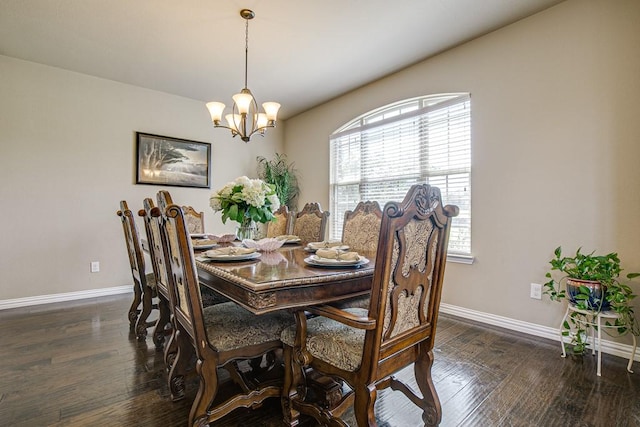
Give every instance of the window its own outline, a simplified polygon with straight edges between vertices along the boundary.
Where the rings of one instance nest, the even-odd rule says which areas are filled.
[[[359,201],[370,200],[378,201],[382,207],[388,201],[401,201],[412,184],[427,183],[440,188],[444,203],[458,205],[461,214],[452,221],[449,246],[449,253],[453,255],[471,255],[471,200],[470,177],[471,168],[470,113],[470,94],[442,94],[404,100],[370,112],[348,123],[330,136],[330,212],[330,237],[340,239],[345,211],[353,209]]]

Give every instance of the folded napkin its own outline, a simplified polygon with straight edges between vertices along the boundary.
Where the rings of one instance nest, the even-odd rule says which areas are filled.
[[[256,252],[256,248],[247,248],[232,246],[226,247],[214,249],[206,252],[205,251],[205,255],[211,257],[221,256],[238,255],[245,255],[250,254]]]
[[[282,240],[286,241],[291,240],[298,240],[300,239],[299,236],[295,235],[281,235],[274,237],[278,240]]]
[[[337,246],[343,246],[343,245],[342,241],[338,240],[329,240],[331,241],[313,242],[309,242],[307,246],[309,248],[314,250],[331,248]]]
[[[217,244],[217,240],[207,239],[197,239],[192,241],[192,245],[195,247],[207,245]]]
[[[316,256],[320,258],[333,259],[344,261],[357,261],[361,258],[357,252],[346,252],[334,249],[318,249],[316,252]]]
[[[234,234],[225,234],[221,236],[212,235],[208,235],[208,237],[212,239],[217,241],[219,243],[226,243],[234,241],[236,239],[236,235]]]

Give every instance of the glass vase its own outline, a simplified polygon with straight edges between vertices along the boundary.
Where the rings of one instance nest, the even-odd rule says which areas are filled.
[[[245,218],[239,225],[236,229],[236,235],[237,239],[241,241],[245,239],[254,239],[256,234],[256,226],[255,222],[250,219],[252,218]]]

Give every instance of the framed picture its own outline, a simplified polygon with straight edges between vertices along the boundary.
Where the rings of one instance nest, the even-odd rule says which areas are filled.
[[[136,184],[146,184],[170,186],[210,188],[210,174],[211,144],[164,136],[136,132],[136,151],[137,155],[136,168]]]

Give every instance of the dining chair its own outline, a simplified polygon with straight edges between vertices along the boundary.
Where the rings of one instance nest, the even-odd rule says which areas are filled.
[[[117,214],[121,219],[133,281],[134,298],[129,310],[128,315],[130,326],[139,340],[144,340],[147,335],[147,328],[154,325],[152,323],[148,323],[147,320],[153,308],[153,297],[155,296],[156,278],[154,273],[146,273],[146,268],[139,237],[133,213],[129,208],[127,202],[122,200]],[[139,307],[142,302],[142,307],[140,311]]]
[[[305,243],[324,240],[326,232],[326,227],[330,213],[327,211],[322,211],[320,204],[316,202],[309,202],[311,203],[306,203],[302,210],[296,214],[292,230],[292,234],[297,236]]]
[[[172,317],[170,301],[168,269],[167,268],[168,262],[166,258],[160,233],[160,228],[159,219],[152,216],[151,211],[155,207],[152,198],[145,198],[143,201],[143,209],[139,211],[139,216],[143,217],[147,239],[150,258],[153,269],[156,279],[156,290],[159,300],[158,304],[159,314],[152,337],[157,349],[164,347],[164,359],[167,369],[171,364],[176,351],[174,339],[172,339],[175,329],[172,324]],[[166,195],[170,200],[170,195]]]
[[[349,250],[360,252],[375,252],[377,248],[382,215],[382,211],[377,201],[361,201],[356,206],[353,211],[349,210],[345,212],[342,233],[342,242],[350,248]],[[336,304],[340,308],[351,308],[355,307],[364,308],[368,308],[370,299],[368,294],[342,301]]]
[[[199,212],[195,210],[192,206],[182,206],[189,234],[200,234],[205,232],[204,221],[204,212]]]
[[[350,247],[350,250],[374,252],[377,248],[382,215],[382,211],[377,201],[361,201],[356,206],[353,211],[345,211],[342,233],[342,242]]]
[[[282,205],[280,208],[273,213],[275,219],[267,223],[266,237],[271,238],[283,235],[287,235],[292,233],[292,229],[293,223],[294,213],[289,211],[288,207],[286,205]]]
[[[196,373],[199,380],[199,387],[190,411],[188,424],[201,426],[212,424],[238,407],[254,408],[260,405],[267,397],[281,397],[282,379],[272,373],[277,367],[275,351],[283,347],[279,339],[282,330],[294,322],[290,313],[282,311],[256,316],[231,301],[203,308],[198,287],[198,279],[192,247],[182,209],[178,205],[162,202],[164,195],[161,191],[158,195],[158,207],[152,210],[152,216],[161,217],[161,233],[169,265],[169,286],[174,304],[173,311],[176,330],[175,336],[178,350],[169,374],[172,399],[184,397],[184,380],[190,360],[195,354],[196,362]],[[230,380],[240,390],[235,394],[218,393]],[[220,367],[226,370],[230,379],[223,384],[219,371]],[[159,208],[168,205],[163,213]],[[275,378],[270,380],[264,376]]]
[[[439,189],[425,184],[413,185],[401,203],[388,202],[383,210],[372,284],[371,301],[368,310],[353,308],[344,311],[328,305],[309,307],[295,313],[296,326],[283,330],[285,378],[282,406],[286,422],[290,425],[297,425],[300,413],[310,415],[323,425],[346,425],[339,417],[352,405],[358,426],[376,426],[374,406],[378,390],[390,387],[405,394],[409,400],[422,409],[422,418],[425,425],[438,425],[441,419],[441,406],[432,379],[433,350],[445,265],[451,218],[458,215],[458,207],[450,205],[443,207]],[[350,387],[333,407],[319,406],[307,397],[303,374],[308,366],[318,373],[342,379]],[[397,371],[413,363],[418,392],[392,375]],[[307,319],[308,313],[317,316]]]

